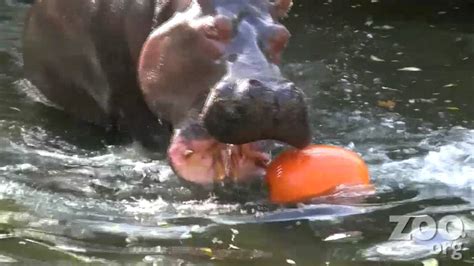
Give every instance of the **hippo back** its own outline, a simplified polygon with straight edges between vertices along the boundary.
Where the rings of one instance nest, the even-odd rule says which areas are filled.
[[[102,0],[98,1],[86,0],[38,0],[31,8],[26,19],[24,34],[24,66],[26,77],[52,102],[77,118],[103,126],[129,132],[133,138],[143,142],[148,147],[155,146],[167,140],[169,126],[160,125],[154,115],[148,110],[138,87],[136,70],[141,48],[151,30],[174,14],[172,1],[146,0]]]

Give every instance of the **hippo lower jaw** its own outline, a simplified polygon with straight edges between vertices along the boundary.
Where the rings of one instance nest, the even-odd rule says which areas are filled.
[[[228,144],[224,144],[209,136],[197,135],[191,136],[182,130],[178,130],[172,140],[168,152],[168,156],[170,164],[177,175],[184,180],[194,184],[198,184],[204,187],[210,187],[214,184],[228,180],[234,183],[245,183],[265,175],[267,165],[270,161],[270,155],[264,151],[266,142],[260,141],[240,145]]]

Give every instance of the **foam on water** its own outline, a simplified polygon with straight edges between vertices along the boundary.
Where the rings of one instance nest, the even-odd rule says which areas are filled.
[[[387,178],[397,180],[404,179],[409,182],[426,183],[428,184],[433,182],[442,183],[453,187],[462,188],[470,187],[472,190],[474,182],[472,178],[474,174],[474,130],[470,130],[459,127],[455,127],[448,132],[446,138],[449,142],[443,145],[435,147],[430,147],[431,150],[425,155],[413,157],[405,160],[385,162],[381,165],[374,168],[375,174],[383,178]],[[426,144],[426,140],[422,140],[418,145],[418,147],[422,146]]]

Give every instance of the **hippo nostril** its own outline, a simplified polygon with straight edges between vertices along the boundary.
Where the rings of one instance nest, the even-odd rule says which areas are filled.
[[[261,82],[258,80],[254,79],[250,79],[248,82],[251,87],[261,87],[263,86],[262,82]]]
[[[233,63],[236,61],[237,61],[238,57],[238,54],[237,54],[233,53],[235,54],[231,54],[227,57],[227,61]]]

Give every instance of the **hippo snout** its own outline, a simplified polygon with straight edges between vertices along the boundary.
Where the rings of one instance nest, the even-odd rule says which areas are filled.
[[[292,83],[286,80],[274,80],[264,81],[256,79],[241,79],[243,80],[222,81],[212,90],[209,96],[202,115],[205,127],[211,135],[221,142],[235,144],[242,144],[265,139],[271,139],[284,142],[293,146],[300,148],[310,144],[311,136],[308,120],[308,110],[303,92]]]

